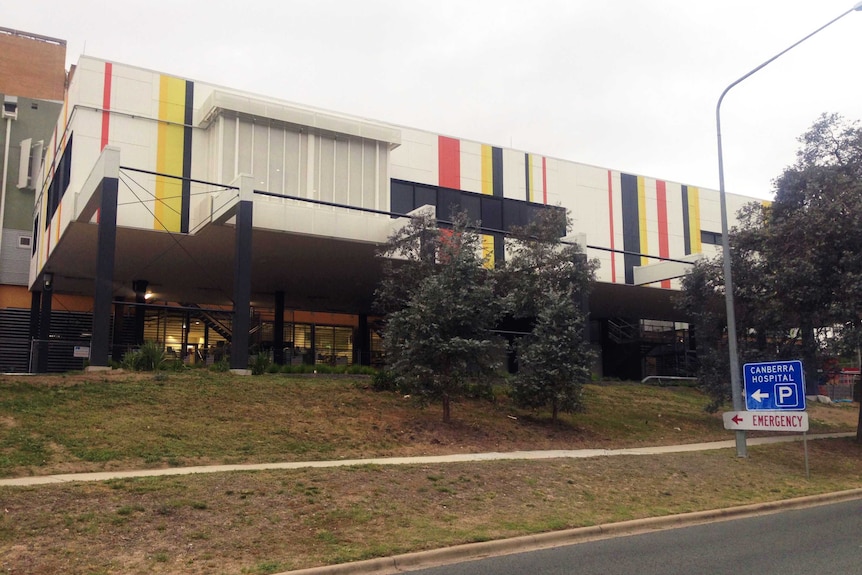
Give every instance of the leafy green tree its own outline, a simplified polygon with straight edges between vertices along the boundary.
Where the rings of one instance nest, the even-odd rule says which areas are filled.
[[[587,317],[583,307],[591,287],[597,263],[589,261],[578,245],[560,243],[559,239],[569,225],[567,214],[561,210],[547,210],[540,213],[533,222],[516,232],[510,247],[510,254],[505,267],[503,284],[511,301],[510,313],[516,318],[525,319],[532,323],[532,330],[516,343],[518,371],[513,380],[513,399],[522,407],[536,408],[550,406],[553,422],[557,421],[560,411],[570,413],[582,409],[582,385],[590,380],[592,363],[594,355],[589,345]]]
[[[862,229],[857,218],[862,211],[862,128],[834,114],[821,116],[799,140],[801,144],[796,161],[775,180],[775,201],[769,206],[749,205],[740,212],[738,226],[731,232],[737,323],[741,362],[803,356],[809,393],[815,392],[818,380],[817,370],[827,343],[843,351],[859,349],[862,302]],[[724,320],[698,311],[697,307],[722,292],[724,281],[716,278],[717,261],[705,263],[684,281],[683,306],[692,317],[700,340],[705,337],[716,346],[723,345]],[[719,362],[712,361],[707,351],[702,358],[701,373],[715,402],[729,397],[717,380],[710,384],[719,374],[705,374],[705,368],[720,370]],[[858,438],[862,441],[862,415],[861,411]]]
[[[496,280],[494,273],[482,264],[480,237],[463,215],[457,215],[452,229],[438,230],[435,220],[429,216],[416,217],[391,236],[382,253],[384,260],[384,278],[377,292],[378,306],[387,314],[382,336],[388,366],[402,389],[408,389],[421,400],[442,402],[444,422],[450,422],[452,401],[465,394],[472,385],[488,385],[488,380],[478,377],[495,371],[501,366],[505,347],[492,330],[500,320],[505,302],[495,297]]]

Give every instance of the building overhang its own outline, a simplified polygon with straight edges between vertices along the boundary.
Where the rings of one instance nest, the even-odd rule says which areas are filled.
[[[194,116],[195,125],[207,129],[218,116],[237,116],[250,119],[256,122],[267,122],[295,127],[299,129],[332,136],[345,135],[387,143],[391,149],[401,144],[401,133],[400,129],[383,123],[320,111],[279,102],[265,100],[218,90],[214,90]]]

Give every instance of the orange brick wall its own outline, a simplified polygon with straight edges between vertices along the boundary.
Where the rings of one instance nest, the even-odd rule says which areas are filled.
[[[0,28],[0,94],[5,94],[28,98],[62,101],[64,97],[65,83],[65,63],[66,49],[65,42],[61,40],[50,41],[25,35],[26,33]]]

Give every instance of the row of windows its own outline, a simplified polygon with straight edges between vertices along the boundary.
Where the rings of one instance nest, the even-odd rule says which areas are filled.
[[[549,209],[564,209],[557,207],[532,203],[513,199],[462,191],[448,188],[419,184],[398,180],[392,180],[390,210],[395,213],[406,214],[424,205],[436,206],[437,219],[443,221],[451,221],[454,212],[465,212],[470,220],[481,222],[481,226],[488,230],[511,232],[517,227],[526,225],[532,221],[538,211]],[[566,229],[560,229],[560,238],[566,234]]]
[[[58,163],[54,172],[54,176],[48,189],[46,197],[47,206],[47,214],[44,223],[46,230],[50,223],[70,182],[72,157],[73,141],[72,135],[70,135],[67,141],[66,147]],[[32,248],[31,255],[35,255],[37,248],[40,228],[39,223],[39,215],[37,214],[34,221]]]

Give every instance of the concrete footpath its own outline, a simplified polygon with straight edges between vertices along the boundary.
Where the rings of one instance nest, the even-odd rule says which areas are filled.
[[[269,463],[201,466],[63,474],[0,479],[0,486],[29,486],[73,482],[103,481],[116,479],[246,471],[338,467],[365,465],[392,465],[473,462],[481,461],[602,457],[622,455],[653,455],[735,448],[735,440],[663,446],[630,448],[496,452],[407,457],[392,457],[322,461],[281,462]],[[749,438],[746,444],[751,446],[775,443],[802,441],[803,435]],[[855,433],[807,435],[808,440],[848,437],[854,437]]]
[[[738,518],[765,513],[862,498],[862,488],[840,492],[699,512],[621,522],[463,545],[342,564],[324,566],[292,571],[289,575],[387,575],[501,555],[524,552],[600,539]],[[239,471],[336,467],[359,465],[393,465],[527,459],[583,458],[625,455],[652,455],[736,448],[735,440],[702,443],[631,448],[496,452],[410,457],[401,457],[319,461],[205,466],[23,477],[0,480],[0,486],[34,486],[69,482],[98,481],[126,478],[168,476]],[[774,436],[747,439],[748,446],[801,441],[804,436]],[[853,437],[855,433],[807,435],[808,440]]]

